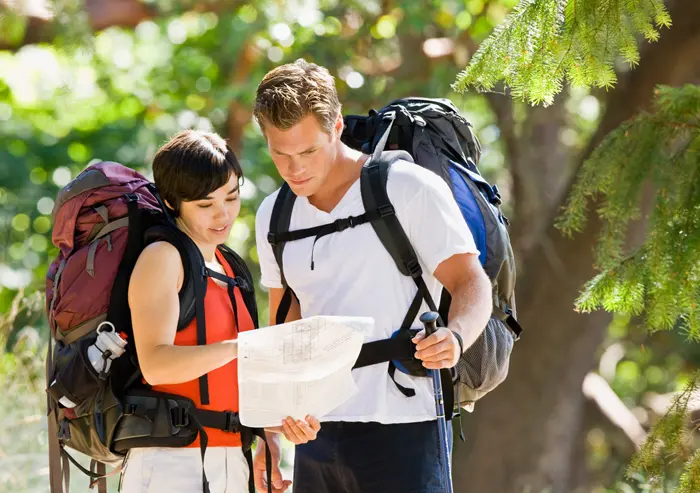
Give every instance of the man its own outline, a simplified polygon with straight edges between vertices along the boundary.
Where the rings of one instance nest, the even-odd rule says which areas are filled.
[[[385,362],[352,371],[359,391],[356,395],[324,417],[317,439],[296,447],[294,474],[294,493],[443,492],[434,399],[430,379],[396,372],[392,378]],[[266,75],[258,87],[254,113],[268,143],[268,147],[279,174],[296,196],[289,230],[310,228],[364,213],[359,177],[368,156],[341,143],[343,120],[333,78],[325,68],[300,60],[277,68]],[[422,332],[415,337],[417,356],[428,369],[451,368],[485,328],[492,308],[491,285],[480,263],[474,241],[446,183],[440,177],[414,164],[400,161],[391,166],[386,188],[395,212],[421,262],[427,287],[435,300],[439,300],[443,285],[451,294],[450,328],[441,328],[427,339]],[[375,332],[365,335],[365,342],[389,338],[400,327],[417,290],[413,280],[401,274],[369,223],[332,234],[287,243],[283,256],[284,278],[296,295],[286,321],[317,315],[369,316],[375,319]],[[263,201],[256,216],[257,247],[262,271],[262,284],[270,290],[270,320],[274,322],[284,291],[280,270],[267,236],[277,191]],[[272,479],[274,487],[283,487],[278,467],[279,444],[269,441],[274,464]],[[256,485],[263,492],[264,454],[261,446],[255,460]],[[416,394],[408,398],[397,386],[413,389]],[[414,320],[411,327],[420,328],[420,321]]]

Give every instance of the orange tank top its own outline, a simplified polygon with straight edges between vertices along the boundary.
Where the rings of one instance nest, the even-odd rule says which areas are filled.
[[[238,331],[254,330],[254,325],[238,287],[234,290],[240,327],[236,326],[233,309],[228,294],[227,288],[216,283],[212,278],[208,278],[207,289],[204,302],[206,331],[206,340],[208,344],[237,338]],[[179,395],[192,399],[200,409],[237,412],[239,408],[237,358],[225,365],[208,373],[209,398],[210,402],[206,405],[201,404],[198,379],[178,384],[169,384],[153,386],[153,390]],[[240,434],[231,433],[216,429],[206,428],[208,439],[208,447],[241,446]],[[197,346],[196,320],[194,318],[189,325],[176,333],[174,344],[182,346]],[[215,255],[223,267],[227,276],[234,277],[233,272],[221,253],[217,250]],[[199,447],[201,441],[199,437],[187,447]]]

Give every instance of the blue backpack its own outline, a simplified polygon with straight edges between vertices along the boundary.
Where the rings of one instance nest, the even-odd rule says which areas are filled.
[[[426,287],[418,258],[395,214],[386,191],[387,176],[394,161],[401,160],[413,162],[438,174],[447,182],[479,249],[481,262],[493,285],[493,313],[487,327],[475,343],[465,351],[455,368],[456,372],[442,371],[443,386],[446,390],[452,387],[444,384],[449,378],[455,385],[455,394],[446,393],[446,409],[455,404],[471,411],[474,402],[493,389],[506,378],[513,344],[523,331],[517,321],[514,291],[516,274],[513,253],[507,229],[509,222],[500,209],[501,199],[498,189],[486,182],[477,169],[481,148],[470,123],[461,116],[452,102],[446,99],[408,98],[393,101],[379,111],[371,110],[368,116],[349,115],[344,118],[345,126],[342,139],[346,145],[371,155],[361,174],[361,192],[366,213],[307,230],[288,231],[295,197],[286,183],[281,188],[272,212],[268,241],[272,244],[286,290],[276,316],[277,323],[284,321],[290,305],[294,289],[286,284],[282,262],[282,254],[286,243],[310,236],[318,237],[369,222],[401,272],[415,281],[417,292],[400,328],[392,339],[364,344],[355,368],[388,361],[392,379],[396,369],[414,375],[425,375],[423,367],[414,357],[410,329],[424,300],[431,310],[441,313],[440,324],[446,325],[451,298],[447,291],[443,289],[439,309]],[[396,384],[406,397],[413,395],[413,391]]]

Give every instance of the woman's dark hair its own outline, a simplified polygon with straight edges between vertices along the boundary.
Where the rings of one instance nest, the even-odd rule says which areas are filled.
[[[155,184],[162,198],[172,209],[175,217],[179,216],[181,202],[200,200],[227,183],[233,172],[242,182],[243,176],[242,169],[236,157],[222,137],[215,133],[191,130],[185,130],[174,136],[156,152],[153,162],[153,172]]]

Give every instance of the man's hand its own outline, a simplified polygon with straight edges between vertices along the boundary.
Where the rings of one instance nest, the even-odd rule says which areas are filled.
[[[281,426],[264,428],[267,432],[283,433],[286,439],[296,445],[303,444],[315,439],[320,428],[320,422],[314,417],[306,415],[305,421],[299,420],[294,420],[291,416],[284,419]]]
[[[292,483],[292,481],[283,479],[281,473],[279,465],[280,463],[280,447],[277,439],[273,438],[268,433],[268,443],[270,446],[270,450],[272,462],[271,467],[271,475],[272,489],[273,493],[282,493],[286,491]],[[266,447],[265,442],[259,441],[253,461],[253,470],[255,487],[258,493],[268,493],[268,487],[266,473],[265,451]]]
[[[451,368],[456,365],[460,357],[460,345],[455,335],[448,328],[440,327],[437,331],[426,338],[425,335],[425,330],[421,330],[412,340],[416,345],[416,357],[423,361],[423,366],[428,369],[434,369]]]

